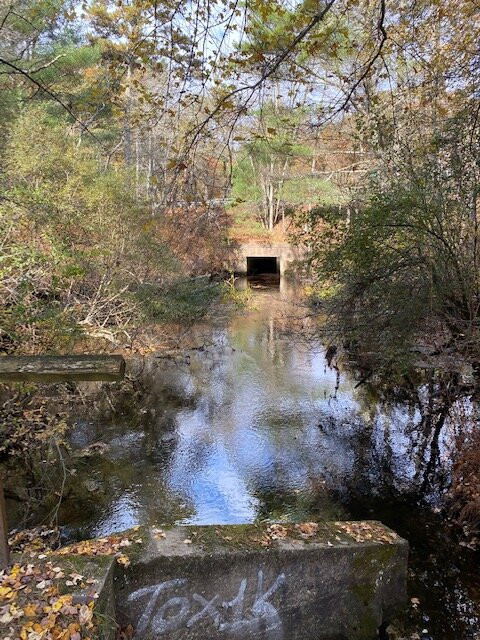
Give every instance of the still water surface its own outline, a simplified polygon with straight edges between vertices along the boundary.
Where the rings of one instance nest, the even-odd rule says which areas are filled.
[[[307,310],[298,302],[295,283],[281,282],[279,287],[255,286],[252,309],[226,321],[215,321],[192,337],[197,347],[178,359],[150,358],[130,365],[136,381],[131,391],[114,392],[115,413],[106,409],[93,421],[79,421],[71,444],[79,450],[100,441],[108,446],[105,453],[78,462],[78,483],[83,483],[87,495],[80,510],[62,513],[71,536],[101,536],[139,524],[186,523],[202,524],[245,523],[260,519],[309,519],[372,518],[381,520],[409,539],[412,546],[410,596],[419,600],[399,623],[411,633],[428,627],[436,640],[479,640],[478,604],[480,597],[477,558],[467,550],[452,547],[442,522],[412,499],[410,489],[417,472],[410,453],[409,428],[419,420],[418,410],[408,403],[380,404],[346,372],[328,366],[322,345],[301,338],[311,325]]]

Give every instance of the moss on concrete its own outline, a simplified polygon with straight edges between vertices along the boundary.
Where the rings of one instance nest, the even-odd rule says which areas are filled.
[[[324,544],[330,546],[352,544],[352,539],[343,531],[339,529],[332,524],[322,522],[314,524],[319,528],[308,535],[304,534],[300,528],[301,525],[293,523],[278,523],[278,525],[266,524],[224,525],[218,527],[210,526],[190,526],[185,528],[188,535],[194,544],[199,545],[204,551],[209,552],[220,549],[237,550],[254,550],[276,548],[276,542],[298,541],[307,544]],[[280,526],[281,530],[275,530],[275,526]]]
[[[377,581],[380,572],[388,567],[397,555],[397,547],[391,544],[379,543],[372,543],[374,544],[363,548],[362,553],[353,559],[353,569],[358,578],[356,583],[351,586],[351,593],[357,598],[359,611],[363,610],[359,623],[355,631],[356,635],[361,638],[376,637],[379,624],[378,614],[375,614],[375,604],[378,586]]]

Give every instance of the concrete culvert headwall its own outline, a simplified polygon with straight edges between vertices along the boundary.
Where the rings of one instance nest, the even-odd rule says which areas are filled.
[[[246,275],[273,274],[278,274],[282,275],[297,263],[303,259],[305,252],[303,248],[299,247],[295,247],[285,242],[262,243],[258,242],[247,242],[239,245],[236,249],[230,265],[227,265],[236,273]]]

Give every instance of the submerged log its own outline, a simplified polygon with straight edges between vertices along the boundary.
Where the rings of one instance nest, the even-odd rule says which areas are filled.
[[[72,355],[70,356],[10,356],[0,357],[0,381],[26,381],[47,382],[70,381],[118,381],[124,377],[125,367],[125,362],[122,356],[114,355]]]

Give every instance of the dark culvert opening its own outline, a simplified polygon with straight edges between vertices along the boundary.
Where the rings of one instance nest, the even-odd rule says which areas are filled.
[[[247,257],[247,276],[256,276],[266,274],[272,274],[279,275],[279,262],[276,256],[270,257]]]

